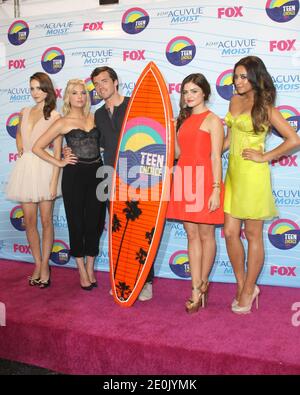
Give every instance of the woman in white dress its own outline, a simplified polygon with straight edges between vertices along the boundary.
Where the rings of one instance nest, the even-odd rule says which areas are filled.
[[[30,77],[30,89],[31,95],[36,104],[32,107],[22,108],[16,141],[19,157],[11,174],[6,191],[6,195],[8,199],[20,202],[23,209],[26,234],[35,264],[35,268],[29,279],[29,285],[38,285],[41,289],[50,286],[50,277],[49,260],[54,236],[52,215],[54,199],[61,194],[61,189],[59,176],[60,172],[59,168],[41,159],[32,152],[32,148],[35,142],[60,116],[56,109],[56,96],[52,82],[48,75],[42,72],[38,72]],[[60,135],[53,142],[52,149],[48,148],[48,152],[56,158],[61,158],[61,149],[62,139]],[[42,241],[40,244],[40,237],[37,225],[37,216],[39,208],[42,227]]]

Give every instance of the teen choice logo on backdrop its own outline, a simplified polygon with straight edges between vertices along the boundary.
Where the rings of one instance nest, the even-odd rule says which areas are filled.
[[[282,23],[283,22],[288,22],[294,18],[298,13],[299,9],[299,1],[297,0],[268,0],[266,4],[266,11],[269,18],[276,22]]]
[[[14,228],[20,231],[25,231],[24,216],[23,210],[22,210],[21,206],[17,206],[13,208],[10,213],[10,221]]]
[[[162,178],[164,173],[166,149],[165,134],[165,130],[162,125],[155,120],[143,117],[137,117],[128,122],[121,141],[117,171],[120,178],[127,184],[131,184],[137,180],[136,186],[143,188],[151,187],[157,184]]]
[[[234,87],[232,78],[233,70],[234,69],[228,69],[221,73],[218,78],[216,82],[216,88],[218,93],[222,98],[226,100],[230,100],[233,94],[233,91]]]
[[[99,96],[96,91],[92,81],[91,78],[87,78],[86,80],[85,78],[85,85],[89,93],[91,102],[91,105],[96,105],[100,103],[102,99]]]
[[[12,113],[7,120],[6,125],[7,132],[8,132],[11,137],[16,138],[17,129],[19,124],[20,114],[21,113]]]
[[[300,114],[294,107],[286,105],[281,105],[283,106],[278,106],[277,108],[281,113],[282,115],[289,123],[294,129],[296,133],[300,130]],[[272,128],[272,132],[277,136],[281,137],[280,133],[274,128]]]
[[[130,9],[125,12],[122,18],[122,28],[126,33],[131,34],[137,34],[141,32],[146,28],[148,24],[150,19],[148,14],[144,9],[135,7]]]
[[[194,43],[190,38],[183,36],[177,36],[170,41],[167,46],[166,51],[166,57],[170,63],[176,66],[183,66],[189,63],[194,59],[196,52],[196,47]]]
[[[52,47],[50,48],[49,48],[43,53],[41,61],[42,66],[45,71],[50,74],[55,74],[59,72],[63,68],[65,61],[65,56],[63,52],[60,48],[56,47]]]
[[[29,27],[27,23],[25,21],[21,20],[16,20],[18,21],[13,22],[9,28],[8,33],[8,39],[11,44],[16,45],[22,45],[27,39],[29,35]]]
[[[69,248],[67,244],[60,240],[54,240],[52,251],[50,255],[50,257],[51,261],[58,265],[64,265],[68,263],[70,259]]]
[[[171,269],[174,274],[182,278],[189,278],[191,277],[189,264],[187,252],[186,250],[179,250],[181,251],[177,251],[170,257],[169,264]]]
[[[268,234],[269,239],[273,246],[279,249],[284,250],[290,249],[295,247],[299,243],[300,237],[300,229],[296,223],[288,219],[280,219],[273,222],[269,229]]]

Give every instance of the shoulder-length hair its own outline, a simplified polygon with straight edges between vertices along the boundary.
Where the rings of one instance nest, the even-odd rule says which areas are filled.
[[[254,103],[251,112],[252,121],[255,132],[263,132],[266,126],[270,128],[269,113],[269,108],[275,104],[276,96],[276,90],[272,78],[268,72],[264,63],[259,57],[253,56],[248,56],[241,59],[235,64],[233,74],[235,74],[236,69],[239,65],[245,67],[247,74],[247,78],[254,92]]]
[[[210,85],[206,78],[203,74],[199,73],[193,73],[195,74],[191,74],[184,78],[181,85],[180,98],[180,111],[177,120],[176,126],[176,130],[178,131],[183,122],[190,116],[192,112],[192,108],[190,108],[185,105],[183,92],[184,88],[187,83],[191,82],[195,84],[201,88],[204,94],[204,101],[208,101],[211,91]]]
[[[86,86],[84,81],[80,79],[73,79],[69,80],[65,89],[63,99],[63,106],[62,111],[64,116],[68,114],[71,110],[70,99],[70,95],[75,86],[81,86],[86,93],[87,98],[86,103],[84,109],[84,114],[87,115],[90,111],[90,107],[91,105],[89,93]]]
[[[45,93],[47,93],[43,110],[43,112],[45,120],[49,119],[50,116],[52,111],[56,108],[56,96],[54,88],[52,81],[48,75],[46,73],[42,72],[37,72],[30,77],[30,82],[34,80],[38,81],[40,85],[41,90]]]

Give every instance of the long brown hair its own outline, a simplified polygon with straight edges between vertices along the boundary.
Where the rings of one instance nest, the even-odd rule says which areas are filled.
[[[176,131],[178,131],[183,122],[190,116],[192,112],[192,108],[186,106],[185,102],[184,101],[184,94],[183,96],[184,87],[187,83],[191,82],[195,84],[201,88],[204,94],[204,100],[206,101],[208,100],[211,93],[211,89],[209,84],[207,80],[203,74],[199,73],[193,73],[195,74],[191,74],[184,78],[181,85],[180,106],[180,111],[177,120],[176,127]]]
[[[252,121],[254,129],[257,132],[265,131],[264,126],[270,127],[269,115],[268,111],[269,107],[275,105],[276,93],[276,89],[272,79],[266,68],[266,66],[260,58],[255,56],[248,56],[241,59],[235,64],[233,74],[238,66],[244,66],[247,72],[247,78],[253,88],[254,94],[254,103],[251,112]]]
[[[47,95],[45,99],[45,104],[43,110],[43,112],[45,120],[49,119],[49,118],[51,114],[52,110],[54,110],[56,106],[56,98],[55,91],[53,85],[53,84],[50,78],[46,73],[41,72],[37,72],[30,77],[30,81],[35,80],[39,82],[41,90],[45,93],[47,93]]]

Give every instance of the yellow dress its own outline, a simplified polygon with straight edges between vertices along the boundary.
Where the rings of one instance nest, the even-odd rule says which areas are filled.
[[[247,148],[251,148],[257,150],[262,149],[264,152],[265,141],[267,133],[267,128],[262,132],[256,134],[253,129],[252,120],[250,114],[241,114],[234,118],[229,111],[225,118],[225,122],[231,130],[231,137],[229,155],[229,162],[225,180],[224,212],[230,214],[232,217],[240,219],[254,219],[261,220],[270,219],[278,215],[272,192],[270,173],[268,162],[259,163],[249,160],[244,160],[242,156],[242,151]]]

